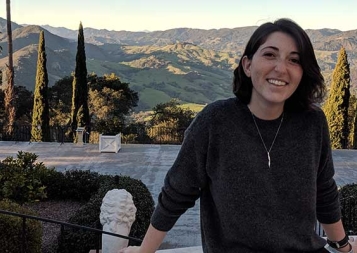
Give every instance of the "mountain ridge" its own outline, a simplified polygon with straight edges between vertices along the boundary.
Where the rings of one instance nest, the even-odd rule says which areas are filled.
[[[112,31],[102,29],[84,28],[85,43],[88,73],[94,72],[99,75],[114,73],[139,93],[139,110],[146,110],[161,102],[165,102],[174,97],[186,102],[205,104],[215,100],[232,96],[231,88],[232,74],[233,70],[237,65],[245,45],[256,26],[250,27],[214,29],[206,30],[202,29],[182,28],[148,32]],[[20,26],[13,22],[13,41],[15,69],[15,84],[26,86],[30,91],[34,89],[37,60],[37,50],[38,38],[40,30],[44,30],[47,56],[47,68],[51,87],[58,80],[71,74],[74,70],[78,31],[65,28],[57,28],[46,25],[42,27],[33,25]],[[313,44],[318,61],[328,85],[332,71],[336,63],[338,52],[341,46],[345,47],[348,54],[351,71],[351,83],[354,90],[357,86],[357,30],[343,31],[328,28],[316,30],[310,29],[306,30]],[[7,47],[6,20],[0,17],[0,45],[4,49],[0,59],[0,67],[2,70],[7,62]]]

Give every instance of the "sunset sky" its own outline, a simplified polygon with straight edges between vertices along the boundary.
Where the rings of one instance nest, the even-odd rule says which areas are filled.
[[[332,0],[301,0],[297,1],[277,0],[253,0],[249,1],[233,0],[183,0],[179,1],[167,0],[67,0],[56,1],[47,0],[11,0],[12,21],[21,24],[51,25],[57,27],[65,27],[76,30],[81,20],[84,27],[90,27],[100,29],[136,31],[152,31],[183,27],[207,29],[230,28],[246,26],[254,26],[283,17],[291,18],[305,29],[332,28],[342,30],[357,30],[357,0],[346,0],[342,1]],[[0,8],[0,17],[6,18],[6,6],[4,1]]]

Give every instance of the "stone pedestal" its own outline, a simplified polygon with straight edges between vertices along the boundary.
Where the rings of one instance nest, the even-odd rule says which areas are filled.
[[[85,128],[83,127],[79,127],[76,129],[77,135],[77,143],[75,144],[80,145],[84,145],[83,138],[85,132]]]

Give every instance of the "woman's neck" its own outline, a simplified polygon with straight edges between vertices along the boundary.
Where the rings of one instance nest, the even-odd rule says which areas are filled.
[[[252,114],[253,113],[256,117],[257,117],[264,120],[272,120],[276,119],[280,117],[284,110],[284,109],[283,105],[271,106],[263,106],[250,103],[247,105]]]

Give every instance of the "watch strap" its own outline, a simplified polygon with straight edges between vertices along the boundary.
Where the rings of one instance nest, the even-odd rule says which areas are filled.
[[[338,241],[332,241],[327,238],[327,243],[333,248],[337,249],[342,248],[349,244],[349,239],[348,235],[345,235],[345,236],[342,240]]]

